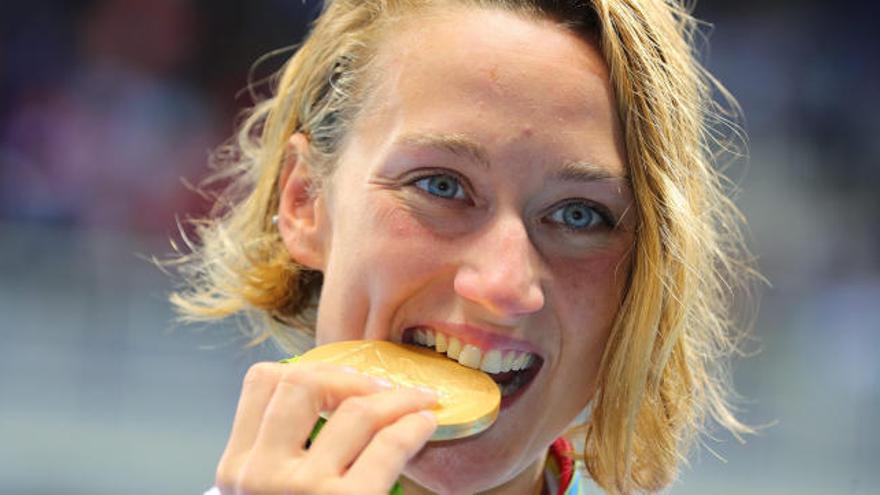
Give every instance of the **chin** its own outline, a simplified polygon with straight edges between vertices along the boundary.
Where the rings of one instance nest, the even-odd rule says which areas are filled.
[[[526,466],[511,465],[518,463],[504,455],[496,455],[481,447],[479,442],[468,440],[459,440],[446,442],[438,442],[423,449],[408,465],[404,472],[406,476],[420,485],[440,495],[459,495],[472,494],[488,490],[505,482],[514,477],[518,470]]]
[[[491,489],[509,481],[545,454],[554,438],[543,442],[535,436],[540,426],[539,418],[528,413],[536,410],[531,403],[537,399],[536,395],[526,393],[512,404],[502,407],[498,420],[486,431],[475,436],[463,439],[430,443],[411,460],[404,471],[405,476],[433,492],[443,495],[456,495],[473,494]],[[521,425],[525,422],[536,429],[524,430]]]

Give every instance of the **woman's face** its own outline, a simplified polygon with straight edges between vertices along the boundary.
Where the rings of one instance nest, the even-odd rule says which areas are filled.
[[[505,399],[497,422],[485,433],[463,440],[428,444],[404,473],[426,487],[443,492],[476,492],[509,480],[543,458],[550,443],[567,427],[593,396],[599,362],[628,278],[633,219],[622,138],[606,67],[596,46],[549,22],[532,20],[499,11],[463,10],[410,22],[381,45],[374,70],[379,82],[350,134],[334,176],[322,194],[318,228],[325,239],[319,259],[324,281],[317,324],[317,343],[354,339],[410,340],[413,327],[424,327],[479,350],[467,359],[489,360],[525,352],[532,355],[531,380]]]

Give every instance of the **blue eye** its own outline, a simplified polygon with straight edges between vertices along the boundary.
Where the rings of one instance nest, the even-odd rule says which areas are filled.
[[[413,183],[417,187],[435,196],[446,199],[466,199],[466,194],[459,180],[454,176],[447,174],[438,174],[419,179]]]
[[[561,206],[551,213],[550,218],[554,223],[558,223],[573,231],[579,231],[594,228],[603,223],[607,223],[603,215],[594,208],[583,202],[572,202]]]

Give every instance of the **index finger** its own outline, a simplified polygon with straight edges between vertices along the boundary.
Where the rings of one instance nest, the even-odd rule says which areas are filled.
[[[285,438],[288,453],[295,453],[301,450],[320,412],[333,409],[348,396],[370,394],[382,389],[381,385],[367,376],[347,371],[340,367],[321,363],[294,364],[262,363],[251,368],[246,376],[225,455],[235,455],[251,450],[258,441],[261,430],[282,434]]]

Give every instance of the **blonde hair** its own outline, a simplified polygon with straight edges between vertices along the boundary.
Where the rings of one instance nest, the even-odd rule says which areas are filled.
[[[732,297],[749,272],[738,228],[742,220],[725,192],[724,177],[711,166],[725,146],[716,133],[724,119],[710,93],[717,88],[735,110],[725,91],[699,65],[694,49],[697,25],[687,9],[670,0],[556,0],[329,0],[308,38],[278,73],[273,96],[256,104],[240,129],[235,142],[218,153],[218,177],[231,180],[231,187],[220,197],[211,218],[195,222],[198,242],[187,241],[191,252],[175,260],[185,283],[170,299],[186,321],[207,321],[236,315],[248,318],[253,343],[272,338],[290,352],[300,351],[312,341],[321,276],[292,261],[271,221],[278,208],[278,180],[291,134],[301,131],[310,137],[309,159],[320,179],[328,177],[347,133],[369,91],[370,62],[390,23],[413,11],[452,4],[509,10],[524,15],[550,19],[598,42],[608,66],[623,129],[638,221],[630,281],[602,358],[590,422],[583,427],[586,466],[594,480],[611,494],[659,490],[674,479],[678,465],[709,417],[735,433],[749,431],[732,415],[723,358],[737,349],[730,318]]]

